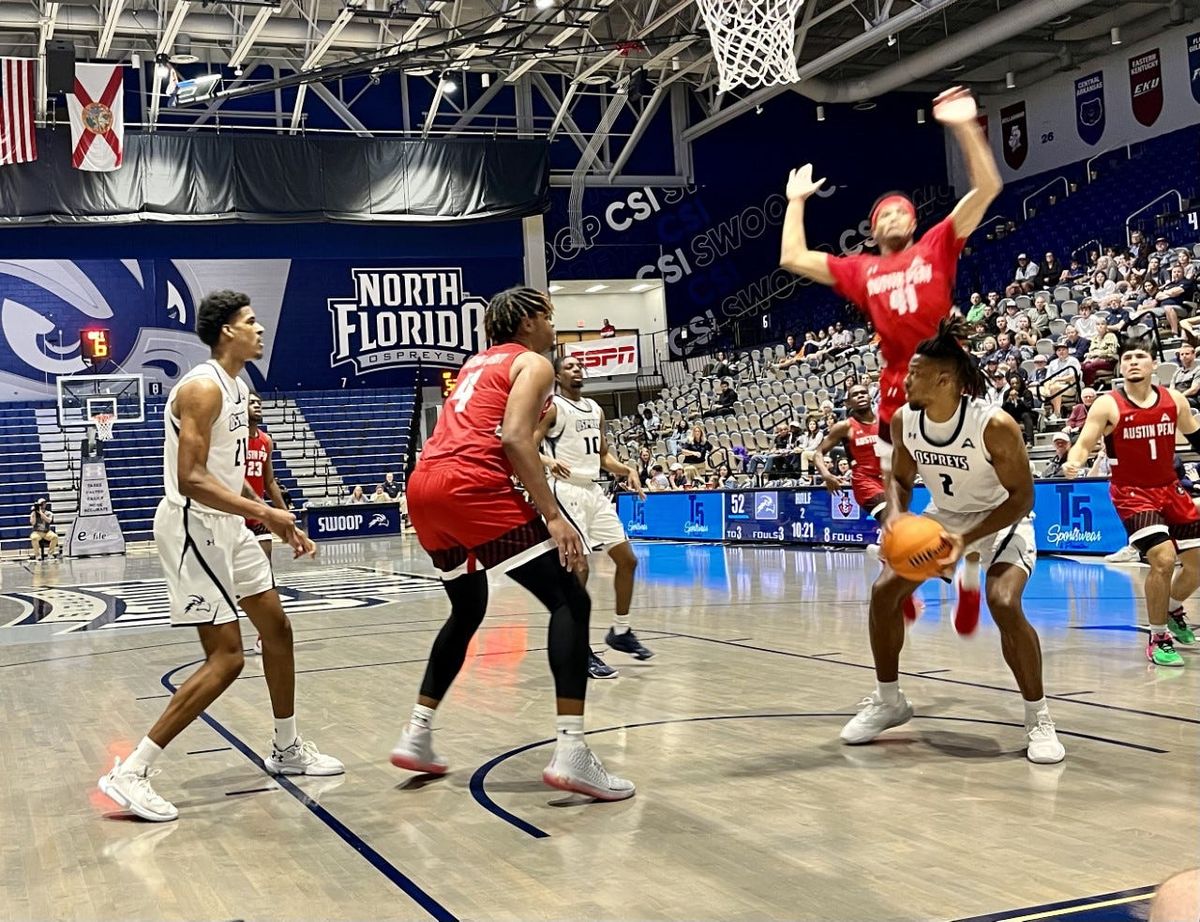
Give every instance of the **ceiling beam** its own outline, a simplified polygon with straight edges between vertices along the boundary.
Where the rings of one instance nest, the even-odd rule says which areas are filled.
[[[97,50],[97,58],[107,57],[121,13],[123,12],[126,0],[109,0],[98,39]]]
[[[227,62],[232,69],[242,65],[266,24],[268,19],[274,14],[281,11],[281,7],[262,7],[258,11],[251,23],[241,38],[235,50]]]

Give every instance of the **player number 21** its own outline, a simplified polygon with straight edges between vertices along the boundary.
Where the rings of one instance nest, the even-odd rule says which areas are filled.
[[[451,398],[458,412],[464,411],[473,393],[475,385],[484,370],[480,369],[472,372],[458,381]]]
[[[901,315],[916,312],[918,308],[915,288],[911,285],[906,285],[891,291],[889,299],[889,305],[892,310]]]

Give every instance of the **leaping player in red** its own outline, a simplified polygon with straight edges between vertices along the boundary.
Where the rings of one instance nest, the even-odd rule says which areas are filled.
[[[247,400],[249,429],[245,455],[245,480],[253,494],[252,499],[269,499],[275,508],[286,511],[287,507],[278,484],[274,476],[272,464],[273,440],[265,431],[259,428],[262,422],[262,400],[256,392],[251,391]],[[269,560],[272,556],[273,536],[265,524],[254,519],[246,519],[245,524],[257,538],[259,545]],[[260,637],[255,640],[254,653],[262,655],[262,641]]]
[[[886,506],[885,489],[880,461],[876,451],[878,420],[872,406],[869,390],[865,385],[857,384],[848,389],[847,400],[850,416],[832,426],[814,455],[814,462],[830,492],[839,492],[845,489],[843,483],[825,462],[824,456],[840,443],[844,443],[851,466],[851,486],[857,505],[878,521],[882,521]]]
[[[950,313],[957,259],[967,238],[978,226],[1003,186],[995,161],[977,117],[977,108],[969,89],[955,86],[936,97],[933,108],[934,118],[952,131],[964,158],[971,188],[948,217],[931,228],[918,240],[914,239],[918,219],[913,201],[901,193],[887,193],[877,201],[870,215],[871,231],[881,255],[836,256],[808,248],[804,226],[804,203],[825,181],[813,179],[811,163],[791,172],[787,186],[788,207],[782,234],[781,267],[833,288],[857,306],[872,322],[879,334],[885,366],[880,379],[879,438],[877,449],[885,467],[889,466],[891,417],[905,402],[904,380],[917,343],[936,334],[941,321]],[[972,630],[978,620],[979,594],[979,557],[968,557],[960,583],[955,624]],[[915,610],[906,608],[906,615],[913,618]]]
[[[1200,425],[1182,394],[1152,381],[1155,362],[1149,341],[1131,338],[1121,346],[1119,358],[1123,386],[1095,399],[1079,437],[1070,450],[1062,471],[1069,477],[1078,476],[1085,467],[1089,452],[1103,435],[1111,468],[1110,495],[1116,511],[1126,529],[1130,543],[1144,554],[1151,568],[1143,584],[1150,633],[1145,656],[1157,666],[1182,667],[1185,661],[1173,647],[1195,645],[1195,634],[1186,619],[1183,604],[1200,586],[1200,514],[1178,478],[1174,466],[1176,432],[1183,434],[1194,448],[1200,450]]]

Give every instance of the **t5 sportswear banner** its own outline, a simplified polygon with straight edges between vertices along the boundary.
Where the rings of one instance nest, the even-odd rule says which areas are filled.
[[[521,280],[522,264],[517,254],[469,258],[366,260],[0,260],[0,400],[52,398],[58,374],[140,373],[166,391],[189,368],[209,358],[209,350],[194,333],[197,308],[207,293],[224,288],[245,292],[264,331],[264,355],[246,368],[250,383],[266,391],[408,386],[420,379],[435,381],[443,369],[457,369],[469,355],[483,348],[483,313],[490,295]],[[108,329],[111,360],[94,368],[81,357],[80,334],[94,328]]]

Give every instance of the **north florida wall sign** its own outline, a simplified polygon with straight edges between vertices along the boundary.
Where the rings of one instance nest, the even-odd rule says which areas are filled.
[[[487,300],[465,290],[462,268],[444,267],[424,268],[355,268],[350,271],[354,295],[327,299],[332,328],[331,367],[350,364],[358,375],[388,369],[426,367],[460,367],[466,358],[484,348],[484,316]]]

